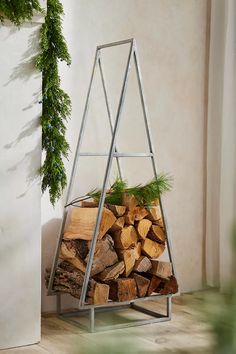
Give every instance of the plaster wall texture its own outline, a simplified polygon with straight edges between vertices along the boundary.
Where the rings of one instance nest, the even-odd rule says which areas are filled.
[[[67,1],[63,1],[65,13],[64,30],[72,57],[72,67],[60,66],[63,87],[71,96],[73,108],[71,119],[68,123],[67,137],[71,147],[71,154],[66,166],[69,177],[71,169],[93,62],[96,45],[134,37],[137,42],[142,71],[147,104],[150,116],[153,141],[157,154],[158,170],[168,172],[174,177],[174,188],[164,199],[169,226],[172,232],[173,246],[181,292],[201,289],[203,272],[202,266],[204,226],[203,222],[204,184],[204,169],[205,62],[207,2],[203,0],[147,0],[110,1],[106,0],[75,0]],[[131,72],[119,135],[119,151],[147,151],[147,143],[144,136],[144,128],[134,71]],[[104,100],[99,77],[96,76],[83,147],[84,151],[103,151],[109,147],[110,138]],[[42,197],[42,242],[43,252],[42,271],[51,264],[65,198],[58,202],[55,208],[50,206],[48,195]],[[107,49],[102,55],[113,115],[115,116],[128,49],[119,47],[111,51]],[[105,158],[90,159],[85,157],[80,163],[72,197],[80,195],[93,188],[101,185],[106,161]],[[125,176],[130,184],[145,182],[152,178],[150,162],[139,159],[131,160],[121,160]],[[47,296],[43,285],[42,311],[55,311],[55,299]],[[65,295],[63,302],[65,307],[71,306],[77,302]],[[114,165],[110,178],[112,182],[117,173]]]
[[[41,74],[35,70],[34,58],[38,51],[39,30],[43,19],[38,18],[32,23],[24,24],[20,30],[16,28],[6,21],[0,28],[0,116],[1,120],[0,139],[0,193],[1,197],[0,206],[0,277],[1,281],[0,294],[1,313],[0,318],[0,349],[31,344],[40,341],[41,281],[41,237],[40,202],[41,194],[38,173],[41,161],[41,130],[39,126],[41,107],[38,103],[41,92]]]

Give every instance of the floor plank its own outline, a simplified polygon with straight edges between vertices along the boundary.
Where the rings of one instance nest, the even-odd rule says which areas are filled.
[[[18,354],[49,354],[113,354],[145,354],[158,353],[162,354],[171,353],[193,354],[202,353],[207,354],[210,350],[212,344],[212,340],[208,326],[202,320],[199,315],[198,309],[201,305],[201,296],[186,295],[173,299],[173,312],[172,321],[142,326],[97,333],[91,334],[53,315],[42,316],[42,339],[40,344],[21,348],[1,351],[1,353]],[[112,313],[99,313],[97,324],[103,325],[109,323],[115,323],[147,318],[148,316],[129,309]],[[144,302],[147,308],[163,311],[165,310],[164,303],[158,304],[154,301]]]

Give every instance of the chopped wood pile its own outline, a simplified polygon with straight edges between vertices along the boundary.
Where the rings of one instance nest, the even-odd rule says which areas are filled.
[[[154,293],[163,294],[175,294],[178,290],[178,286],[175,278],[172,273],[172,266],[171,262],[160,261],[159,257],[164,253],[166,246],[166,237],[160,207],[157,200],[151,207],[146,208],[139,206],[135,198],[124,194],[122,205],[114,205],[106,204],[104,208],[97,241],[87,293],[86,302],[90,304],[105,304],[110,300],[119,302],[132,300],[138,297],[149,296]],[[56,269],[54,281],[54,290],[71,294],[75,298],[80,298],[84,276],[88,260],[98,210],[97,202],[82,202],[81,207],[72,207],[60,249],[60,261]],[[46,270],[46,285],[50,276],[50,270]]]

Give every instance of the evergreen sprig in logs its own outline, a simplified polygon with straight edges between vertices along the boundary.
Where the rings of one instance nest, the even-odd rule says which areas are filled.
[[[40,5],[39,0],[0,0],[0,21],[3,22],[6,17],[10,21],[17,26],[20,26],[24,21],[31,20],[35,11],[43,14],[43,10]]]
[[[127,185],[127,182],[119,178],[117,178],[113,184],[110,189],[106,194],[105,203],[116,205],[122,205],[122,197],[124,192],[134,196],[138,202],[140,206],[149,206],[164,193],[172,189],[172,178],[165,174],[159,174],[158,176],[146,184],[144,185],[138,185],[129,188]],[[88,195],[95,200],[99,201],[101,194],[101,190],[97,189],[88,193]]]
[[[71,102],[69,96],[60,88],[60,79],[58,71],[58,61],[63,61],[70,65],[71,61],[66,42],[62,32],[62,22],[61,17],[63,13],[63,7],[59,0],[47,0],[47,15],[41,29],[41,46],[42,50],[37,60],[36,66],[42,71],[43,82],[42,85],[42,114],[41,118],[42,132],[42,147],[45,152],[45,159],[41,168],[42,182],[42,192],[49,188],[50,202],[54,205],[57,199],[60,198],[67,181],[63,158],[68,156],[69,146],[65,138],[65,134],[66,130],[65,123],[70,114],[71,108]]]

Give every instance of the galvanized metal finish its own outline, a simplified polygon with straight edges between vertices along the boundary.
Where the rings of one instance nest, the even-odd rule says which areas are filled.
[[[65,207],[58,239],[57,246],[53,261],[48,290],[48,295],[57,295],[57,313],[65,319],[78,325],[78,321],[72,320],[71,317],[74,317],[84,312],[88,313],[90,323],[89,330],[93,332],[95,330],[105,330],[126,327],[170,320],[171,318],[171,301],[172,295],[156,295],[125,302],[109,302],[103,305],[89,305],[85,303],[86,296],[93,260],[105,199],[113,158],[116,158],[119,175],[123,178],[123,173],[120,163],[120,158],[131,157],[146,157],[151,159],[154,177],[157,177],[157,173],[154,148],[152,142],[150,125],[145,100],[141,73],[136,44],[134,39],[127,40],[105,44],[97,47],[95,57],[92,73],[90,81],[79,135],[75,155],[71,176],[68,188]],[[78,165],[79,158],[85,156],[108,156],[101,194],[93,237],[91,243],[85,275],[77,312],[63,313],[61,306],[61,293],[53,291],[53,285],[65,223],[67,215],[68,207],[79,202],[80,198],[76,198],[70,203],[71,193]],[[131,67],[132,58],[133,59],[136,71],[143,114],[148,142],[149,152],[118,152],[117,145],[117,135],[119,128],[128,80]],[[109,152],[100,153],[94,152],[80,152],[80,149],[87,118],[87,114],[89,105],[90,95],[97,66],[99,66],[106,106],[112,137]],[[128,58],[119,102],[114,124],[108,97],[104,72],[102,65],[101,50],[107,48],[125,44],[130,45]],[[97,328],[95,326],[95,313],[99,311],[108,311],[127,306],[137,311],[153,316],[154,318],[142,321],[135,322]],[[140,305],[141,301],[158,299],[166,297],[166,307],[167,311],[166,315],[161,315],[154,311],[148,310]],[[170,236],[163,205],[160,199],[160,207],[161,207],[166,234],[168,255],[173,268],[173,274],[176,275],[171,246]]]
[[[104,94],[106,105],[109,121],[111,132],[112,136],[114,132],[113,122],[110,105],[108,99],[106,86],[104,73],[103,71],[101,59],[99,57],[98,64],[99,62],[99,67],[102,83]],[[120,163],[118,154],[117,147],[115,147],[115,150],[117,166],[120,178],[122,179],[123,177]]]
[[[152,157],[153,155],[153,153],[144,153],[136,152],[138,153],[132,152],[128,153],[114,152],[113,157]],[[93,152],[81,152],[80,155],[81,157],[86,156],[86,157],[90,156],[93,157],[97,157],[102,156],[100,157],[109,156],[109,154],[104,152],[97,153]]]
[[[81,309],[81,310],[62,313],[60,314],[60,318],[78,327],[86,330],[92,333],[95,332],[106,331],[124,328],[126,328],[167,321],[171,320],[171,307],[170,307],[172,295],[163,296],[166,298],[166,314],[162,314],[157,311],[150,310],[136,303],[139,303],[139,301],[134,302],[128,305],[126,304],[121,304],[117,307],[113,306],[101,308],[94,307],[89,309]],[[105,312],[120,311],[126,309],[124,308],[129,308],[135,311],[143,313],[152,317],[144,320],[133,320],[128,322],[108,325],[96,326],[95,319],[96,318],[95,314],[101,312]],[[81,315],[85,314],[88,315],[88,325],[81,323]]]
[[[68,187],[66,199],[66,206],[70,200],[75,174],[77,169],[79,154],[80,149],[86,121],[88,109],[89,104],[90,94],[97,65],[99,55],[101,51],[97,50],[95,56],[93,68],[88,90],[82,121],[76,149],[74,161],[73,163],[71,175]],[[56,251],[54,255],[52,267],[48,287],[48,295],[53,295],[53,283],[58,260],[61,242],[63,235],[67,213],[67,207],[65,207],[63,213],[62,221],[58,237]]]
[[[85,274],[79,303],[80,307],[84,306],[87,289],[90,275],[92,266],[95,249],[101,220],[102,216],[103,208],[105,200],[107,185],[108,187],[108,181],[114,155],[117,133],[119,126],[122,111],[124,100],[131,64],[131,60],[133,52],[133,40],[130,45],[130,49],[124,79],[119,103],[115,122],[113,135],[112,137],[110,149],[104,178],[103,185],[99,202],[98,211],[95,228],[93,236],[89,253],[88,261]]]

